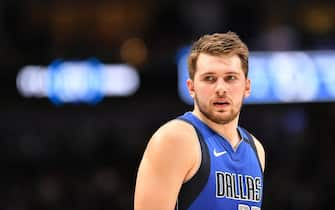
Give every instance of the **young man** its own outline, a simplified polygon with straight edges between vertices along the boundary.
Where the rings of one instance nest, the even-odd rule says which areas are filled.
[[[193,44],[188,60],[189,68],[189,77],[187,84],[190,94],[194,100],[194,110],[183,115],[167,123],[157,130],[150,140],[144,153],[137,175],[134,204],[135,210],[222,210],[257,210],[261,208],[263,188],[263,174],[265,162],[265,156],[263,148],[259,141],[238,125],[240,111],[244,98],[250,95],[250,81],[248,77],[248,48],[234,32],[206,35],[202,37]]]

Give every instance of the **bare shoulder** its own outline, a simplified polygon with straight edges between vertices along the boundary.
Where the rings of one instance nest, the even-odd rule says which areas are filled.
[[[195,133],[193,127],[189,123],[183,122],[185,121],[175,119],[168,122],[159,128],[154,134],[152,138],[153,139],[157,141],[177,141],[174,143],[180,144],[187,143],[187,142],[190,138],[195,137]]]
[[[259,156],[263,171],[265,170],[265,152],[264,148],[262,144],[256,137],[252,135],[254,140],[258,155]]]
[[[149,142],[144,153],[138,170],[136,182],[134,204],[135,209],[173,209],[176,203],[178,193],[183,183],[188,177],[189,171],[195,166],[195,158],[197,154],[196,148],[196,134],[191,125],[185,122],[178,120],[172,120],[162,126],[154,133]],[[163,190],[156,190],[158,189],[165,189]]]
[[[168,122],[162,126],[154,133],[149,142],[145,153],[148,157],[152,157],[153,160],[156,160],[161,163],[167,161],[171,163],[170,161],[177,161],[182,164],[188,165],[192,165],[194,160],[194,156],[193,156],[197,149],[196,133],[195,133],[194,129],[190,124],[180,120],[173,120]]]
[[[147,147],[147,150],[154,152],[155,151],[163,152],[170,156],[177,155],[179,153],[183,154],[188,155],[189,151],[191,152],[194,146],[195,142],[196,134],[193,128],[190,124],[180,120],[173,120],[168,122],[162,126],[155,132],[151,138]]]

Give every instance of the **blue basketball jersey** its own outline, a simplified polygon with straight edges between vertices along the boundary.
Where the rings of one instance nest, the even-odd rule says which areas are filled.
[[[247,131],[238,126],[238,131],[242,139],[235,151],[225,138],[217,133],[190,112],[188,112],[178,118],[191,124],[196,130],[201,148],[201,163],[197,172],[188,182],[184,183],[178,196],[178,200],[176,206],[176,210],[257,210],[261,209],[263,188],[263,174],[258,156],[256,150],[253,139]]]

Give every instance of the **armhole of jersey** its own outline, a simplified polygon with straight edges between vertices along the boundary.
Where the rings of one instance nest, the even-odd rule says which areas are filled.
[[[263,175],[264,175],[263,168],[262,170],[262,165],[260,160],[258,152],[256,147],[255,142],[253,138],[249,132],[245,129],[241,127],[240,127],[244,132],[247,136],[247,140],[249,144],[250,144],[256,155],[259,165],[260,168]]]
[[[210,173],[210,158],[207,145],[205,143],[202,135],[198,129],[192,122],[187,120],[188,119],[181,118],[177,118],[184,121],[192,125],[194,128],[197,134],[198,140],[200,144],[201,150],[201,162],[199,168],[193,177],[185,183],[183,184],[179,193],[175,210],[185,210],[190,207],[192,203],[201,192],[206,184]]]

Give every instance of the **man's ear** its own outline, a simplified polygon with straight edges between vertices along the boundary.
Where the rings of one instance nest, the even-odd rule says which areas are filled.
[[[250,96],[251,90],[251,80],[247,78],[246,81],[246,85],[245,89],[244,98],[246,98]]]
[[[187,79],[187,82],[186,80],[188,90],[191,97],[194,98],[195,93],[194,88],[194,84],[193,80],[189,79]]]

